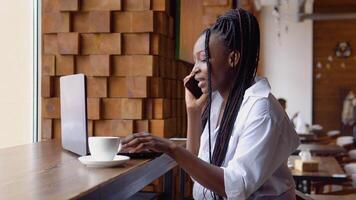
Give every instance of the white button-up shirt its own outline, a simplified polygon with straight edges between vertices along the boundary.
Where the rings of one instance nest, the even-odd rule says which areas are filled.
[[[287,165],[287,160],[290,154],[295,151],[299,144],[299,139],[287,115],[276,99],[270,92],[270,86],[266,78],[256,78],[255,83],[245,91],[244,98],[233,128],[227,151],[225,160],[221,167],[224,172],[224,182],[227,199],[241,200],[248,199],[258,200],[275,199],[281,199],[286,200],[295,199],[294,190],[295,187],[293,179]],[[219,114],[223,100],[222,96],[216,91],[212,95],[211,120],[211,131],[212,153],[219,128],[217,125]],[[209,163],[208,123],[206,125],[200,139],[200,147],[198,157]],[[210,192],[197,182],[194,182],[193,197],[198,200],[207,199],[212,199]]]

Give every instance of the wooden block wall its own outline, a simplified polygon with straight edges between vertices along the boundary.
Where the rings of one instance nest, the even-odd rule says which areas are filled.
[[[193,57],[191,52],[193,48],[195,42],[204,29],[206,28],[216,21],[217,17],[223,14],[228,10],[234,8],[234,2],[237,3],[238,2],[239,7],[243,8],[252,12],[256,15],[257,14],[253,9],[253,0],[180,0],[180,12],[179,37],[179,55],[178,54],[179,59],[188,62],[193,63]]]
[[[87,92],[88,129],[89,135],[102,135],[125,136],[134,132],[148,131],[163,137],[184,136],[186,131],[186,115],[185,111],[183,79],[190,71],[192,66],[175,60],[174,16],[171,7],[173,0],[42,0],[42,46],[43,50],[41,86],[42,92],[42,139],[60,138],[60,91],[59,77],[71,74],[82,73],[86,75],[87,84],[86,88]]]
[[[179,43],[179,59],[183,60],[187,62],[193,63],[193,57],[191,52],[193,48],[195,42],[203,30],[211,24],[215,22],[217,17],[227,11],[227,10],[232,8],[232,4],[233,0],[180,0],[181,7],[180,22],[180,35],[177,37],[180,37]]]
[[[355,36],[356,32],[356,20],[325,20],[321,21],[315,21],[313,28],[313,122],[321,125],[327,130],[341,130],[345,134],[352,134],[352,129],[346,130],[341,121],[341,117],[343,101],[345,97],[350,90],[356,92],[356,54],[354,50],[356,46],[356,40]],[[356,9],[356,1],[350,0],[341,0],[337,1],[327,0],[317,0],[314,4],[314,9],[315,13],[327,13],[354,12]],[[337,44],[343,41],[345,41],[350,43],[353,50],[352,55],[346,59],[336,57],[334,51]],[[331,62],[327,59],[330,55],[334,58]],[[319,62],[322,64],[321,68],[316,67]],[[316,78],[317,74],[321,74],[321,78]],[[345,67],[342,67],[343,63]]]

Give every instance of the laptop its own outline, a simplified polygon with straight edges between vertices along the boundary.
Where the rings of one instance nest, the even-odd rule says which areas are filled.
[[[62,76],[60,79],[60,95],[61,117],[61,137],[62,145],[63,149],[64,149],[79,155],[88,155],[89,151],[88,152],[87,118],[86,103],[85,78],[85,74],[73,74],[75,75]]]
[[[73,74],[75,75],[62,76],[60,79],[60,94],[61,116],[61,134],[62,148],[73,153],[83,156],[85,155],[89,155],[87,127],[86,93],[85,88],[86,83],[85,79],[85,75],[81,74]],[[150,158],[157,157],[163,154],[159,152],[140,152],[136,153],[120,152],[119,155],[125,155],[130,157],[134,159],[139,158]]]

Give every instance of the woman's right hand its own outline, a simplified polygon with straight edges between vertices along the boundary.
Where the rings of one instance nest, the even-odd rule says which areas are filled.
[[[183,83],[184,81],[185,92],[185,96],[186,106],[188,114],[192,112],[201,114],[204,107],[206,103],[208,98],[208,94],[205,94],[203,93],[200,98],[196,99],[194,95],[185,87],[186,82],[193,76],[194,76],[194,73],[190,73],[189,75],[184,78]]]

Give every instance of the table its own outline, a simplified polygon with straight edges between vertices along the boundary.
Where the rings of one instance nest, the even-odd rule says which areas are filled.
[[[336,200],[334,199],[339,200],[355,200],[356,198],[356,194],[351,194],[347,195],[310,195],[311,198],[315,200]]]
[[[313,157],[313,159],[319,162],[319,171],[315,172],[304,172],[297,170],[293,168],[290,169],[296,183],[297,189],[305,193],[310,193],[311,186],[311,182],[313,181],[326,182],[343,182],[348,180],[346,175],[341,167],[337,161],[334,157]],[[298,156],[290,156],[289,159],[293,164],[295,159],[300,159],[300,157]],[[303,184],[306,183],[305,185]]]
[[[318,137],[313,133],[309,133],[307,134],[297,134],[301,142],[301,143],[305,143],[316,142],[318,141]]]
[[[307,144],[300,144],[300,145],[297,150],[292,154],[294,155],[298,155],[301,150],[307,150],[309,149],[312,154],[315,155],[323,156],[332,155],[337,155],[343,153],[347,152],[346,151],[345,149],[339,146],[335,145],[321,144],[313,143],[309,143]]]
[[[172,178],[171,170],[178,164],[166,154],[153,159],[132,159],[123,166],[114,168],[87,168],[78,161],[78,156],[66,151],[62,150],[60,141],[51,140],[45,142],[23,145],[15,147],[0,149],[0,199],[34,199],[38,200],[43,199],[126,199],[140,191],[144,187],[156,179],[164,175],[165,190],[170,200],[172,196],[170,185]]]

